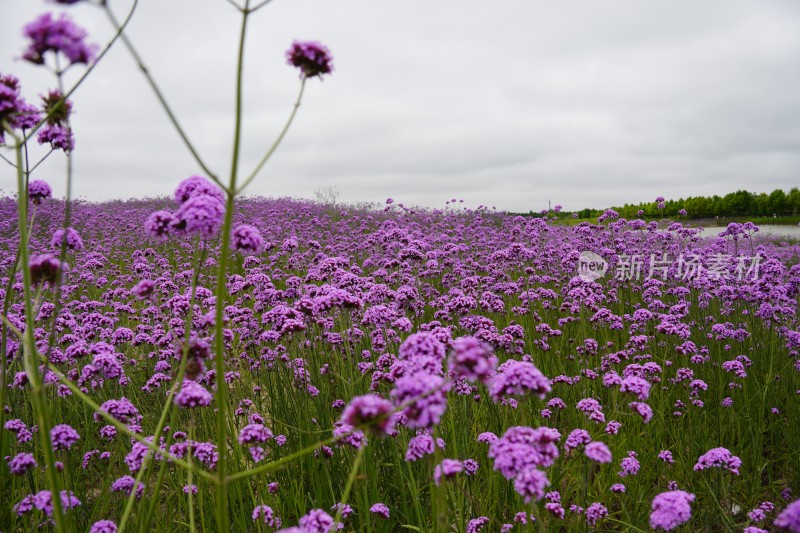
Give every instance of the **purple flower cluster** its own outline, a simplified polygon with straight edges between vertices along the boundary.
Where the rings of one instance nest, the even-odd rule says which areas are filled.
[[[79,233],[73,228],[70,227],[65,230],[61,229],[55,231],[51,243],[52,248],[57,251],[61,250],[62,246],[65,246],[67,250],[74,251],[83,251],[84,245]]]
[[[332,57],[329,49],[320,43],[315,41],[294,41],[286,54],[288,64],[299,69],[305,78],[320,77],[333,71]]]
[[[649,522],[652,529],[662,529],[666,531],[670,531],[687,522],[691,517],[691,504],[695,499],[695,495],[679,490],[659,493],[652,501],[652,510]]]
[[[485,382],[493,375],[498,363],[497,358],[492,352],[490,347],[475,337],[459,337],[453,341],[452,351],[449,362],[450,371],[456,376],[462,376],[469,381],[476,381]]]
[[[522,395],[533,394],[542,399],[552,390],[551,381],[540,372],[532,363],[525,361],[508,360],[499,367],[497,373],[491,380],[489,387],[491,397],[496,401],[511,395]]]
[[[350,403],[346,406],[342,414],[341,419],[343,423],[353,427],[366,430],[378,436],[382,436],[391,430],[394,422],[391,416],[393,409],[392,403],[374,394],[367,394],[369,395],[360,396],[353,398]]]
[[[39,204],[42,200],[47,199],[52,197],[52,190],[47,182],[40,180],[31,180],[28,185],[28,196],[31,201],[36,204]]]
[[[68,450],[81,438],[77,431],[67,424],[61,424],[53,427],[51,430],[51,439],[54,450]]]
[[[46,13],[24,27],[24,35],[31,41],[21,57],[29,62],[40,65],[44,64],[47,52],[59,53],[63,54],[70,64],[89,64],[95,59],[95,47],[86,43],[87,32],[74,24],[68,15],[62,13],[57,19],[50,13]]]
[[[222,225],[225,210],[224,203],[224,196],[221,190],[203,177],[197,176],[191,176],[180,183],[175,193],[175,199],[179,206],[177,211],[159,210],[150,214],[144,222],[144,227],[149,234],[155,237],[164,237],[171,234],[182,235],[197,235],[208,240],[214,236]]]
[[[402,408],[401,412],[404,417],[405,425],[411,428],[429,429],[438,424],[447,407],[447,392],[449,385],[443,377],[423,372],[418,372],[414,374],[404,376],[398,379],[390,395],[395,406]]]
[[[231,237],[231,244],[234,249],[245,255],[259,254],[263,250],[264,244],[264,240],[258,229],[253,226],[245,224],[242,224],[233,229]]]
[[[209,405],[213,399],[213,395],[201,385],[195,381],[185,380],[181,389],[175,396],[174,402],[181,408],[190,408],[203,407]]]
[[[736,475],[739,475],[739,469],[742,463],[741,459],[733,455],[728,449],[721,447],[712,449],[700,456],[694,466],[694,470],[697,471],[716,467],[725,469]]]

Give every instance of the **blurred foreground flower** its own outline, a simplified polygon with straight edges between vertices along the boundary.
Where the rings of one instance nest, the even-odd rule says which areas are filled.
[[[291,47],[286,54],[288,64],[300,69],[304,78],[320,77],[324,74],[328,74],[332,72],[333,68],[332,61],[333,59],[328,48],[316,41],[294,41]]]

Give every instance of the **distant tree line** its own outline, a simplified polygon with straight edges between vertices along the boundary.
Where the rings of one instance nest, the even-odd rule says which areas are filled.
[[[695,219],[721,217],[749,217],[796,216],[800,215],[800,189],[794,187],[787,193],[778,188],[770,193],[754,193],[744,190],[739,190],[722,196],[716,195],[708,197],[702,196],[683,198],[676,200],[666,200],[660,210],[656,201],[636,204],[628,204],[612,208],[624,218],[635,218],[640,210],[644,211],[644,217],[649,218],[663,217],[676,218],[683,216],[680,210],[685,210],[687,218]],[[577,212],[579,218],[595,218],[603,214],[603,209],[584,209]]]

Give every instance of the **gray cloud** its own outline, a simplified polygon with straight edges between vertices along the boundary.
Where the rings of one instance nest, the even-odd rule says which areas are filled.
[[[450,198],[517,211],[544,209],[549,199],[568,208],[597,207],[667,197],[725,193],[740,188],[761,191],[797,186],[800,157],[800,68],[800,4],[792,0],[729,0],[640,2],[636,0],[503,1],[499,2],[457,1],[277,0],[253,17],[247,38],[243,168],[249,171],[279,132],[290,111],[300,82],[282,55],[293,39],[318,39],[332,48],[336,71],[323,82],[310,80],[299,114],[284,143],[248,192],[261,195],[310,197],[317,186],[335,183],[349,201],[383,201],[388,195],[408,204],[441,206]],[[75,155],[75,192],[91,199],[169,194],[181,178],[200,172],[172,129],[126,50],[115,48],[75,96],[78,145]],[[231,154],[234,64],[239,19],[230,5],[218,0],[142,1],[129,32],[196,145],[212,168],[225,175]],[[0,71],[17,73],[30,100],[52,84],[40,69],[13,60],[25,46],[19,27],[53,5],[31,0],[4,0],[0,31]],[[68,11],[99,41],[112,34],[99,9],[80,5]],[[62,191],[63,161],[54,156],[42,167],[40,177],[51,181],[57,193]],[[13,172],[0,166],[0,188],[13,190]],[[112,2],[119,15],[127,3]]]

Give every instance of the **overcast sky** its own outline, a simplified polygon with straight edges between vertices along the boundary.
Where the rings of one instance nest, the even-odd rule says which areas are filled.
[[[282,128],[300,85],[297,72],[285,64],[285,51],[294,39],[319,40],[331,48],[336,72],[322,81],[310,80],[295,123],[278,151],[249,191],[250,195],[312,197],[315,187],[337,185],[344,201],[384,201],[388,196],[411,205],[442,206],[450,197],[513,211],[541,210],[551,201],[575,209],[695,195],[723,194],[742,188],[758,192],[800,185],[800,1],[789,0],[275,0],[251,18],[247,42],[243,168],[249,171]],[[76,144],[74,190],[77,196],[95,200],[170,194],[181,179],[201,172],[180,141],[126,50],[119,44],[104,60],[74,96]],[[141,0],[128,32],[189,134],[211,167],[222,176],[228,172],[233,125],[235,52],[240,21],[237,11],[224,0]],[[24,95],[33,102],[54,83],[42,68],[17,60],[26,44],[20,29],[42,12],[61,8],[41,0],[0,0],[0,71],[21,77]],[[100,8],[80,4],[65,10],[100,44],[112,34]],[[53,157],[36,173],[63,195],[63,158]],[[12,168],[0,161],[0,190],[15,189]],[[130,4],[128,0],[108,0],[120,18]]]

